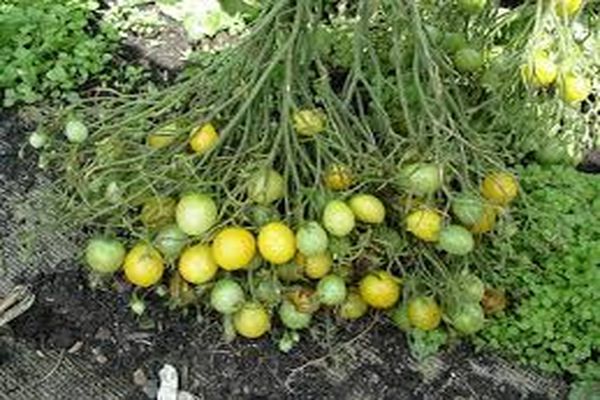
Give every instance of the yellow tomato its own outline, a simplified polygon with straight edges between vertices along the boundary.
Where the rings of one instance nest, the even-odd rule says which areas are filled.
[[[160,128],[156,131],[148,135],[147,140],[147,145],[154,149],[161,149],[166,147],[173,143],[176,139],[178,134],[179,129],[177,123],[171,123],[167,125]]]
[[[220,231],[215,237],[212,244],[212,250],[214,259],[219,266],[228,271],[238,270],[247,267],[253,259],[256,253],[256,242],[252,233],[245,229],[240,227],[229,227]]]
[[[385,218],[385,207],[382,201],[373,195],[365,194],[356,194],[349,201],[349,205],[353,212],[357,220],[367,223],[376,224],[382,223]]]
[[[190,283],[197,284],[205,283],[213,278],[217,272],[218,268],[213,256],[211,246],[204,244],[198,244],[185,249],[179,260],[178,269],[183,279]]]
[[[294,232],[287,226],[280,222],[271,222],[260,229],[258,237],[258,247],[261,254],[264,259],[274,264],[282,264],[286,263],[292,259],[296,252],[296,240]]]
[[[218,141],[219,137],[217,132],[214,126],[210,122],[203,125],[194,129],[191,134],[189,144],[193,151],[198,154],[202,154],[205,153],[214,147]]]
[[[497,205],[504,206],[511,202],[518,194],[518,184],[516,179],[512,174],[505,172],[496,172],[487,175],[484,179],[481,185],[481,194],[490,202]]]
[[[352,174],[350,168],[342,164],[332,164],[326,169],[324,177],[324,183],[326,187],[332,190],[338,190],[336,191],[344,190],[350,187],[352,183]]]
[[[558,67],[544,51],[543,53],[536,54],[530,62],[523,66],[523,75],[526,80],[534,86],[547,87],[554,83],[558,75]]]
[[[138,243],[128,253],[124,261],[124,270],[126,278],[134,285],[142,287],[148,287],[153,285],[160,281],[164,271],[164,262],[162,257],[158,251],[148,244],[144,243]]]
[[[326,126],[326,116],[320,109],[305,109],[295,112],[293,115],[293,122],[294,128],[299,135],[304,136],[311,137],[324,131]]]
[[[481,217],[475,224],[470,227],[471,232],[479,234],[484,233],[490,232],[494,227],[496,222],[497,214],[497,210],[493,205],[485,203],[483,210],[483,213]]]
[[[306,256],[298,252],[296,256],[295,262],[302,267],[306,276],[312,279],[319,279],[327,275],[331,270],[333,262],[333,259],[329,251],[318,254],[314,256]]]
[[[242,308],[233,315],[233,324],[235,329],[241,336],[252,339],[260,337],[271,329],[270,316],[263,306],[255,302],[248,302],[242,306]]]
[[[437,210],[424,208],[410,213],[406,219],[407,230],[423,241],[434,242],[438,240],[442,225],[442,217]]]
[[[441,321],[441,317],[442,313],[440,308],[432,297],[417,297],[409,301],[407,312],[409,320],[412,326],[425,331],[433,330],[438,327]]]
[[[558,16],[565,17],[569,17],[575,15],[580,9],[582,5],[583,0],[555,0],[555,10]]]
[[[583,76],[570,73],[564,76],[560,80],[560,96],[566,103],[573,104],[579,103],[587,98],[591,91],[591,83],[589,79]]]
[[[398,301],[400,294],[400,288],[399,279],[393,276],[387,272],[382,270],[377,270],[363,277],[359,285],[359,291],[362,298],[370,307],[381,309],[386,309],[391,307]]]

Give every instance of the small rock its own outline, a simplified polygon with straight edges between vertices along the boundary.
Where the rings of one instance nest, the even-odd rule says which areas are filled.
[[[110,330],[104,327],[100,327],[97,331],[94,337],[95,339],[105,341],[110,339],[112,335],[111,334]]]
[[[73,354],[77,352],[82,348],[83,344],[83,342],[82,341],[78,341],[67,351],[69,354]]]
[[[133,381],[136,386],[144,386],[148,383],[148,379],[143,369],[139,368],[133,373]]]
[[[96,361],[100,364],[106,364],[108,362],[108,358],[102,354],[98,354],[96,357]]]

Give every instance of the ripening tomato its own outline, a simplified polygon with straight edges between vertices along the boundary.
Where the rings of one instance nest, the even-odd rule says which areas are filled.
[[[147,145],[152,148],[158,150],[166,147],[172,144],[176,140],[179,133],[179,126],[175,121],[161,127],[147,136]]]
[[[591,91],[591,83],[589,79],[583,76],[572,73],[569,73],[562,77],[559,82],[559,92],[561,97],[566,103],[573,104],[580,103],[588,97]]]
[[[293,114],[293,122],[294,128],[299,136],[312,137],[324,131],[325,130],[327,121],[326,116],[320,109],[304,109],[298,111]]]
[[[359,318],[363,316],[367,312],[368,308],[367,304],[356,290],[351,290],[348,294],[344,302],[340,307],[338,311],[340,317],[344,319],[350,320],[354,320]]]
[[[209,281],[216,275],[218,268],[213,256],[211,246],[204,244],[198,244],[185,249],[179,260],[178,267],[179,272],[183,279],[190,283],[197,284],[201,284]]]
[[[437,210],[424,208],[419,210],[418,210],[411,213],[407,216],[406,221],[407,230],[423,241],[431,242],[435,242],[439,239],[439,235],[442,228],[442,217]]]
[[[267,205],[283,198],[285,191],[285,182],[283,176],[273,169],[272,168],[259,170],[250,177],[247,188],[248,196],[251,200],[259,204]]]
[[[311,221],[306,223],[301,227],[298,230],[296,234],[296,242],[298,250],[304,255],[309,257],[318,255],[324,253],[327,249],[329,242],[327,233],[323,227],[316,221]]]
[[[333,190],[339,191],[344,190],[349,188],[353,182],[352,173],[349,167],[345,165],[341,164],[332,164],[326,169],[324,177],[324,183],[327,188]]]
[[[271,222],[260,229],[258,236],[258,248],[263,258],[268,261],[274,264],[284,264],[293,259],[296,252],[296,240],[294,232],[286,225],[280,222]]]
[[[364,301],[370,306],[374,308],[385,309],[392,307],[399,299],[401,287],[398,279],[387,272],[382,270],[378,270],[370,273],[363,277],[359,285],[360,294]]]
[[[550,57],[544,52],[537,52],[527,64],[522,67],[522,73],[525,80],[533,86],[542,87],[547,87],[551,85],[555,82],[558,75],[558,67]]]
[[[376,197],[369,194],[355,194],[349,201],[349,205],[358,221],[373,224],[378,224],[382,223],[385,217],[385,205]]]
[[[481,185],[481,194],[490,202],[497,205],[504,206],[511,202],[518,194],[518,184],[516,178],[512,174],[505,172],[496,172],[486,175]]]
[[[247,267],[253,259],[256,253],[256,241],[253,235],[246,229],[239,227],[228,227],[220,231],[215,237],[212,244],[212,249],[214,258],[218,265],[224,269],[230,271],[241,269]]]
[[[470,228],[471,232],[478,234],[485,233],[492,231],[496,223],[498,212],[496,207],[488,203],[484,203],[483,213],[480,219],[474,224]]]
[[[331,270],[333,263],[333,259],[329,251],[324,251],[323,253],[312,256],[306,256],[301,253],[297,253],[295,260],[296,264],[301,266],[306,276],[311,279],[320,279],[327,275]]]
[[[333,200],[326,204],[323,214],[323,225],[328,232],[334,236],[340,237],[348,235],[355,227],[355,216],[350,207],[344,202],[340,200]]]
[[[207,123],[195,128],[190,135],[189,144],[193,151],[198,154],[203,154],[214,148],[220,138],[214,126],[210,123]]]
[[[148,287],[153,285],[160,281],[165,268],[163,259],[158,251],[148,244],[144,243],[137,243],[129,252],[125,258],[124,263],[124,270],[126,278],[133,284],[142,287]]]
[[[584,0],[555,0],[555,11],[558,16],[565,17],[570,17],[575,15],[580,9]]]
[[[255,339],[267,333],[271,329],[270,317],[266,309],[260,304],[256,302],[248,302],[243,305],[241,309],[234,314],[233,319],[233,324],[237,333],[246,338]]]
[[[407,310],[408,318],[412,326],[425,331],[436,329],[440,325],[442,312],[436,301],[431,297],[421,296],[414,298],[409,301]]]

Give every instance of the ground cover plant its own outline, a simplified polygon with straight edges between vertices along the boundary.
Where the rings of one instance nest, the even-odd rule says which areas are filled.
[[[225,339],[271,337],[283,353],[325,325],[345,324],[369,314],[391,319],[407,335],[413,353],[421,359],[462,338],[514,355],[544,370],[592,379],[597,373],[597,317],[592,310],[597,299],[598,228],[585,223],[597,214],[597,177],[583,178],[571,167],[598,143],[597,126],[598,19],[596,2],[539,0],[505,10],[495,2],[359,1],[354,3],[278,0],[256,6],[256,20],[234,45],[215,53],[196,53],[202,65],[190,66],[172,86],[142,95],[100,95],[81,99],[52,116],[33,136],[41,167],[55,179],[45,196],[44,211],[52,213],[52,229],[83,230],[88,236],[81,244],[81,262],[89,268],[92,284],[109,289],[115,285],[130,291],[130,309],[141,318],[148,314],[148,298],[158,296],[174,311],[221,318]],[[582,310],[563,319],[566,309],[575,306]]]

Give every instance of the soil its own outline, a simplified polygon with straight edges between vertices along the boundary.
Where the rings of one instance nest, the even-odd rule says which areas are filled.
[[[92,366],[100,376],[110,375],[132,377],[128,399],[146,399],[156,388],[158,372],[165,363],[172,363],[180,372],[182,388],[192,393],[201,393],[204,399],[282,399],[286,398],[327,399],[546,399],[544,395],[525,392],[506,383],[500,384],[490,377],[479,376],[467,367],[477,358],[485,365],[485,356],[476,354],[467,346],[461,345],[449,351],[442,361],[420,365],[410,358],[406,343],[398,330],[382,318],[375,317],[344,326],[336,332],[316,340],[307,333],[298,346],[287,354],[279,352],[275,343],[267,338],[257,341],[236,340],[230,344],[223,342],[216,316],[211,315],[202,323],[195,322],[193,316],[181,317],[179,313],[171,312],[156,299],[149,299],[150,318],[156,323],[143,329],[128,309],[128,292],[113,289],[95,290],[89,289],[85,270],[70,269],[56,273],[40,275],[30,282],[37,296],[35,306],[11,324],[14,336],[39,349],[65,349],[68,356]],[[337,346],[329,347],[326,338]]]

